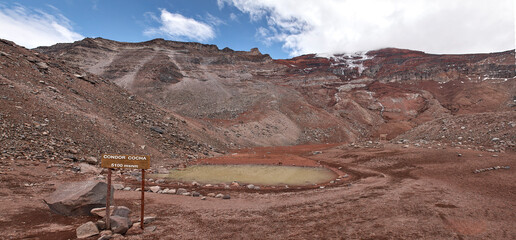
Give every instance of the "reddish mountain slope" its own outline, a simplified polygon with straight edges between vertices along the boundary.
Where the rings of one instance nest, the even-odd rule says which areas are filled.
[[[123,43],[98,38],[84,40],[70,44],[61,44],[37,50],[72,63],[78,67],[112,81],[136,95],[167,109],[189,118],[206,130],[205,134],[226,143],[229,147],[263,145],[284,145],[319,142],[353,141],[359,139],[377,138],[379,133],[387,133],[390,139],[427,121],[459,115],[488,112],[510,112],[515,110],[513,99],[516,95],[514,51],[488,54],[453,55],[434,55],[421,52],[401,49],[382,49],[363,53],[330,55],[323,57],[312,54],[285,60],[274,60],[254,49],[249,52],[234,51],[229,49],[220,50],[214,45],[174,42],[159,39],[141,43]]]
[[[2,161],[8,161],[12,158],[21,159],[41,159],[45,164],[48,159],[67,164],[59,166],[67,168],[73,166],[73,162],[82,161],[89,157],[98,157],[103,153],[142,153],[151,154],[156,157],[156,163],[178,164],[179,159],[187,159],[187,155],[203,157],[215,154],[205,143],[210,142],[206,137],[201,142],[196,135],[195,127],[176,117],[174,113],[158,108],[139,97],[131,94],[112,83],[75,67],[71,67],[64,62],[49,58],[45,55],[15,45],[11,42],[0,40],[0,144],[5,147],[0,155]]]

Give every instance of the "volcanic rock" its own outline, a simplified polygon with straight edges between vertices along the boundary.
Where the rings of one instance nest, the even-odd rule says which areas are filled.
[[[149,188],[152,192],[156,193],[161,190],[160,186],[153,186]]]
[[[134,223],[130,229],[126,232],[126,235],[137,235],[143,233],[143,230],[141,228],[141,223],[139,222],[135,223]]]
[[[107,240],[112,238],[113,232],[110,230],[103,230],[105,231],[101,231],[100,234],[101,237],[96,240]]]
[[[78,167],[80,168],[80,172],[85,173],[100,174],[101,170],[101,169],[89,164],[85,163],[80,163]]]
[[[97,216],[103,218],[105,217],[106,213],[106,209],[105,207],[102,207],[98,208],[94,208],[90,210],[91,215]],[[113,215],[113,212],[115,208],[115,206],[110,206],[110,215]]]
[[[95,223],[94,223],[90,221],[80,226],[76,229],[76,235],[78,239],[85,238],[99,234],[99,231]]]
[[[106,228],[106,223],[105,221],[101,219],[102,220],[99,220],[95,223],[98,229],[101,230],[105,230]]]
[[[57,187],[56,191],[44,200],[45,202],[53,212],[63,215],[69,216],[80,215],[90,215],[90,211],[94,208],[105,206],[106,202],[107,184],[103,182],[95,181],[86,181],[84,182],[79,182],[65,183]],[[111,202],[113,202],[113,196],[114,190],[112,187],[111,192]]]
[[[91,157],[87,157],[85,158],[86,162],[90,164],[95,165],[98,163],[98,159],[94,157],[90,156]]]
[[[144,224],[148,224],[155,221],[156,220],[156,216],[145,216],[144,219]]]
[[[182,195],[188,192],[186,189],[182,188],[178,188],[176,192],[176,194],[181,195]]]
[[[128,218],[131,211],[128,207],[122,206],[117,206],[113,212],[112,215],[114,216],[118,216]]]
[[[127,231],[132,225],[132,223],[130,219],[126,217],[116,216],[116,215],[110,217],[110,223],[111,229],[113,232],[114,233],[125,234]]]

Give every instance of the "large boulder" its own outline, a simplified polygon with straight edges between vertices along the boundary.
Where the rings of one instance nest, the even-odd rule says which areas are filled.
[[[57,187],[56,191],[44,200],[51,210],[55,213],[68,216],[85,215],[91,215],[90,211],[94,208],[105,207],[106,203],[107,187],[107,183],[96,181],[85,181],[81,182],[72,182],[63,184]],[[113,203],[113,198],[114,190],[111,186],[111,203]]]

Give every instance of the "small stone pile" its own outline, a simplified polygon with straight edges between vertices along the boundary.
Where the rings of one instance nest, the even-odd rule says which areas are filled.
[[[107,230],[105,219],[106,207],[91,209],[91,214],[100,218],[97,222],[88,222],[80,226],[76,230],[76,234],[78,239],[86,238],[98,235],[100,235],[99,240],[115,238],[119,238],[126,234],[130,234],[132,235],[142,233],[140,222],[132,223],[130,216],[131,210],[124,206],[110,207],[110,228]],[[144,225],[152,222],[157,218],[152,216],[144,217]],[[154,226],[146,228],[146,231],[151,231],[156,230]]]

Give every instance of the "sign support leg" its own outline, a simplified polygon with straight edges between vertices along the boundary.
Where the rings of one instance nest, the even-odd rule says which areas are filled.
[[[107,184],[107,188],[106,205],[106,229],[110,230],[110,206],[111,188],[111,168],[108,168]]]
[[[145,183],[145,169],[142,169],[142,178],[141,197],[141,228],[143,231],[144,227],[144,201]]]

